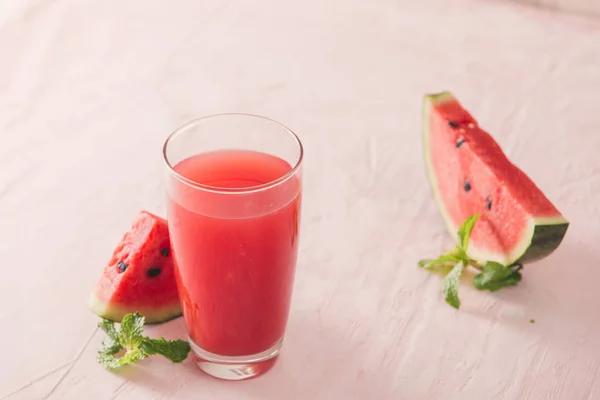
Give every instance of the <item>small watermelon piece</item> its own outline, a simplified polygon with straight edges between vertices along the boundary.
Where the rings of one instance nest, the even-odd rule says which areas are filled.
[[[570,224],[530,178],[509,160],[492,136],[481,128],[477,122],[450,92],[425,95],[423,107],[423,134],[425,158],[429,179],[437,206],[449,232],[456,241],[458,228],[470,215],[481,214],[471,234],[467,255],[478,262],[493,261],[507,265],[531,262],[542,259],[552,253],[560,244]]]
[[[89,300],[89,307],[94,313],[103,318],[118,322],[128,313],[138,312],[144,316],[146,323],[150,324],[163,322],[177,317],[182,314],[177,288],[172,255],[170,249],[167,220],[142,210],[134,220],[130,231],[125,233],[115,250]]]

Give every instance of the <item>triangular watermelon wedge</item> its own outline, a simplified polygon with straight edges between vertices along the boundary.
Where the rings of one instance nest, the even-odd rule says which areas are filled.
[[[182,315],[175,275],[173,258],[170,248],[168,225],[166,220],[146,211],[141,211],[135,218],[129,231],[124,234],[114,251],[89,299],[88,306],[94,313],[103,318],[118,322],[128,313],[138,312],[145,317],[145,322],[150,324],[163,322]]]
[[[481,214],[472,233],[467,253],[473,259],[480,262],[493,261],[507,265],[531,262],[542,259],[550,254],[558,247],[566,233],[569,223],[531,179],[508,159],[496,141],[485,131],[479,127],[477,122],[450,92],[425,95],[423,106],[423,137],[426,166],[435,201],[449,232],[456,241],[458,228],[470,215]]]

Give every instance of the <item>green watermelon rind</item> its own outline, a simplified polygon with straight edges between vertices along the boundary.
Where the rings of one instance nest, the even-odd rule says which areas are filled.
[[[88,308],[97,315],[102,318],[115,322],[120,323],[124,316],[129,313],[139,312],[145,319],[145,323],[149,325],[154,324],[158,324],[172,320],[181,316],[182,312],[180,303],[170,304],[160,307],[125,307],[115,304],[109,304],[103,300],[94,293],[92,293],[88,301]]]
[[[471,258],[479,262],[493,261],[508,265],[515,263],[529,263],[543,259],[555,251],[561,243],[570,223],[560,214],[555,217],[531,218],[518,245],[514,247],[510,253],[493,253],[477,248],[474,244],[470,243],[467,253]],[[430,131],[429,127],[430,113],[434,105],[454,100],[454,96],[448,91],[425,95],[423,101],[423,129],[422,133],[423,139],[423,146],[426,168],[433,196],[440,214],[453,240],[458,243],[458,227],[449,215],[438,189],[437,178],[434,171],[432,156],[429,150],[429,143]]]

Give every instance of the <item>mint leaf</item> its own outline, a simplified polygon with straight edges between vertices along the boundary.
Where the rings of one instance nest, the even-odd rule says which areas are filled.
[[[138,347],[132,350],[128,350],[125,354],[118,358],[113,354],[108,354],[101,351],[98,354],[97,358],[98,362],[106,368],[111,369],[115,369],[119,367],[137,362],[148,357],[148,354]]]
[[[430,259],[425,259],[418,262],[419,267],[427,269],[430,269],[460,262],[461,258],[457,255],[453,253],[448,253],[441,256],[434,260]]]
[[[118,361],[121,366],[129,364],[133,364],[148,357],[148,354],[141,349],[139,348],[135,348],[131,350],[128,350]]]
[[[191,349],[188,342],[181,340],[166,340],[163,338],[155,339],[145,338],[141,346],[141,347],[148,355],[158,354],[163,356],[175,363],[179,363],[186,359]]]
[[[457,264],[454,267],[446,276],[443,281],[443,291],[445,294],[445,300],[448,304],[457,309],[460,307],[460,300],[458,294],[459,280],[464,268],[462,261]]]
[[[475,214],[466,219],[458,230],[459,246],[465,253],[467,250],[470,236],[475,224],[479,218],[481,214]]]
[[[143,330],[145,318],[138,313],[128,314],[124,316],[121,322],[119,337],[119,341],[122,346],[127,349],[130,350],[134,349],[140,346],[144,338],[143,335]]]
[[[119,337],[118,333],[115,328],[114,322],[104,319],[97,325],[108,335],[102,340],[102,348],[100,352],[110,355],[114,355],[123,349],[119,341]]]
[[[118,333],[115,327],[114,322],[106,319],[102,319],[98,324],[98,328],[99,327],[106,333],[108,337],[114,341],[118,341]]]
[[[108,354],[100,351],[97,356],[97,360],[100,364],[106,368],[110,369],[114,369],[118,368],[121,364],[119,363],[119,359],[118,359],[112,354]]]
[[[120,344],[120,343],[112,341],[113,340],[109,338],[105,338],[102,342],[102,348],[98,351],[105,354],[112,355],[119,353],[123,348]]]
[[[484,264],[482,272],[475,276],[473,281],[475,287],[479,290],[489,290],[493,292],[507,286],[514,286],[521,281],[522,277],[520,270],[523,266],[517,265],[513,267],[508,267],[496,262],[488,262]]]

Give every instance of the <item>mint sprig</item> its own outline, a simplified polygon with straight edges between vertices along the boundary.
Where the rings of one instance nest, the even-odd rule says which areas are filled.
[[[507,286],[514,286],[523,279],[520,271],[522,268],[522,264],[515,264],[509,267],[495,262],[487,262],[480,273],[474,277],[474,286],[479,290],[489,290],[493,292]]]
[[[97,361],[107,369],[115,369],[128,364],[133,364],[150,356],[156,354],[164,356],[175,363],[179,363],[186,359],[191,349],[188,342],[181,340],[167,340],[163,338],[153,339],[143,335],[143,329],[145,321],[144,317],[138,313],[124,315],[120,325],[120,330],[116,330],[114,322],[104,319],[97,324],[107,335],[102,342],[102,346],[97,355]],[[116,356],[122,353],[120,357]]]
[[[458,230],[458,243],[453,250],[447,252],[435,259],[423,259],[418,262],[419,267],[431,270],[452,267],[444,278],[442,285],[446,303],[459,310],[461,304],[458,293],[460,278],[465,268],[474,268],[480,271],[473,279],[473,283],[476,289],[481,290],[488,290],[493,292],[508,286],[514,286],[520,282],[522,278],[520,271],[523,265],[517,263],[507,266],[490,260],[482,265],[476,261],[468,257],[467,252],[472,231],[480,215],[476,214],[466,219]]]

